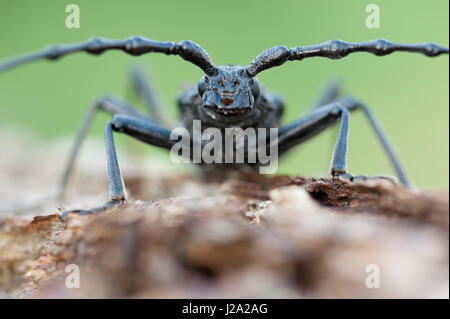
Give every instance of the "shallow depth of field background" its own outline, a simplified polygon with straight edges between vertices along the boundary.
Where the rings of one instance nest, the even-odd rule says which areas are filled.
[[[398,42],[423,42],[432,41],[449,46],[449,4],[448,0],[422,1],[379,1],[332,0],[308,1],[170,1],[130,0],[126,1],[86,0],[50,1],[17,0],[0,2],[0,59],[45,47],[50,44],[84,41],[93,36],[123,38],[134,34],[164,41],[193,40],[206,49],[215,64],[247,64],[264,49],[283,44],[289,47],[319,43],[335,38],[351,41],[362,41],[381,37]],[[306,111],[309,104],[325,81],[333,77],[342,79],[346,93],[354,94],[370,105],[389,135],[414,183],[424,189],[449,188],[449,139],[449,57],[445,56],[431,59],[421,55],[400,53],[380,58],[362,52],[337,61],[320,58],[291,62],[260,74],[259,78],[265,86],[283,95],[287,104],[285,122],[296,118]],[[178,57],[156,54],[135,58],[120,52],[108,52],[98,57],[80,53],[67,56],[56,62],[40,61],[0,74],[0,129],[10,125],[25,127],[44,139],[74,135],[89,105],[104,93],[113,93],[139,105],[130,93],[129,66],[137,61],[148,67],[170,112],[176,116],[176,97],[184,80],[194,84],[202,74],[201,70]],[[364,117],[359,113],[351,116],[349,171],[358,174],[392,174],[391,168]],[[318,137],[298,147],[281,162],[279,173],[325,175],[330,162],[337,129],[330,129]],[[65,8],[68,3],[78,4],[81,12],[81,29],[67,29]],[[128,138],[119,137],[120,148],[130,144],[139,152],[169,160],[168,154],[152,147],[142,146]],[[380,29],[365,28],[366,7],[370,2],[380,6]],[[101,139],[108,116],[98,115],[90,134]]]

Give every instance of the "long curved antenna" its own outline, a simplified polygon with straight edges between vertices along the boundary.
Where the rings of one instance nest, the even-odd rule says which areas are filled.
[[[297,60],[301,60],[312,57],[324,57],[332,59],[339,59],[355,52],[367,52],[379,56],[383,56],[398,51],[418,53],[431,57],[449,53],[449,49],[438,45],[434,43],[416,44],[402,44],[392,43],[383,39],[379,39],[366,42],[351,43],[340,40],[333,40],[315,45],[289,49],[285,46],[280,46],[271,48],[264,51],[255,58],[250,65],[246,67],[247,73],[252,77],[261,72],[272,67],[279,66],[288,61]]]
[[[134,56],[138,56],[144,54],[154,52],[164,53],[168,55],[177,55],[201,68],[207,75],[213,75],[217,74],[217,70],[206,51],[194,42],[187,40],[181,41],[179,44],[174,42],[162,42],[153,40],[138,36],[133,36],[123,40],[115,40],[100,38],[94,38],[82,43],[51,46],[41,51],[11,59],[4,62],[0,62],[0,72],[4,71],[13,67],[40,59],[44,59],[55,60],[67,54],[77,52],[84,51],[90,54],[98,55],[108,50],[120,50]]]

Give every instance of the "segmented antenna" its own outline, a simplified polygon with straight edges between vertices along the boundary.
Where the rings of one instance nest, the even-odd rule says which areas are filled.
[[[170,42],[162,42],[153,40],[138,36],[133,36],[123,40],[115,40],[100,38],[94,38],[82,43],[51,46],[41,51],[25,55],[2,62],[0,62],[0,72],[26,63],[41,59],[55,60],[67,54],[84,51],[90,54],[97,55],[109,50],[120,50],[130,55],[137,56],[153,52],[164,53],[168,55],[177,55],[201,68],[207,75],[215,75],[217,70],[206,51],[194,42],[187,40],[181,41],[180,43]]]
[[[252,77],[261,72],[270,68],[282,65],[287,61],[297,60],[301,60],[312,57],[323,57],[333,59],[340,59],[352,53],[359,52],[367,52],[378,56],[382,56],[390,54],[394,52],[400,51],[424,54],[429,57],[434,57],[443,54],[448,54],[450,49],[438,45],[434,43],[416,44],[403,44],[393,43],[383,39],[379,39],[366,42],[351,43],[340,40],[333,40],[320,44],[302,47],[300,46],[290,49],[285,46],[280,46],[271,48],[264,51],[255,58],[250,65],[246,67],[248,74]]]

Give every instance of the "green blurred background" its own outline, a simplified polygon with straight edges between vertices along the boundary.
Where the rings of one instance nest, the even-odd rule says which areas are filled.
[[[318,43],[335,38],[351,41],[362,41],[381,37],[398,42],[423,42],[432,41],[449,46],[449,1],[376,0],[364,1],[349,0],[289,1],[143,1],[70,0],[66,1],[0,0],[0,59],[17,54],[36,50],[51,44],[83,41],[93,36],[121,38],[136,34],[163,41],[193,40],[205,48],[216,64],[247,64],[264,49],[281,44],[291,47]],[[352,93],[369,104],[385,128],[415,184],[425,189],[448,188],[449,139],[449,60],[447,56],[431,59],[415,54],[398,53],[381,58],[366,54],[356,54],[339,61],[318,58],[292,62],[258,75],[263,84],[284,96],[287,103],[285,121],[292,120],[304,113],[318,91],[328,79],[335,77],[341,78],[346,93]],[[104,93],[112,93],[130,99],[129,68],[132,62],[140,61],[148,67],[171,113],[176,116],[176,97],[184,80],[194,84],[202,74],[201,70],[177,57],[157,54],[136,58],[117,52],[110,52],[98,57],[79,53],[66,57],[55,63],[40,61],[0,74],[0,127],[15,125],[34,129],[37,134],[44,138],[74,135],[88,106]],[[359,174],[392,174],[392,170],[363,116],[357,112],[351,119],[349,171]],[[336,129],[331,129],[292,152],[281,162],[279,173],[318,175],[326,174],[330,162]],[[81,29],[68,29],[65,25],[66,14],[65,7],[70,3],[78,4],[81,12]],[[380,29],[369,29],[365,27],[366,7],[370,2],[380,6]],[[99,115],[90,134],[101,139],[107,115]],[[168,159],[168,154],[152,147],[133,146],[140,151]],[[119,143],[131,143],[121,137]]]

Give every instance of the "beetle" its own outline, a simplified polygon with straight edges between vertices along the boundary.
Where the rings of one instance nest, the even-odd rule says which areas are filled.
[[[280,96],[267,90],[261,85],[256,77],[260,72],[279,66],[288,61],[297,61],[313,57],[323,57],[331,59],[340,59],[357,52],[366,52],[379,56],[383,56],[398,51],[418,53],[433,57],[449,53],[449,49],[433,43],[417,44],[399,44],[380,39],[365,42],[351,43],[340,40],[333,40],[310,46],[300,46],[290,49],[285,46],[278,46],[267,49],[260,54],[247,66],[233,65],[215,66],[206,51],[197,44],[189,40],[179,42],[162,42],[138,36],[132,36],[123,40],[114,40],[96,37],[82,43],[51,46],[41,51],[10,59],[0,64],[0,72],[22,64],[41,59],[55,60],[70,53],[84,51],[90,54],[97,55],[109,50],[120,50],[128,54],[135,56],[151,53],[163,53],[167,55],[177,55],[200,68],[205,74],[199,81],[197,86],[182,93],[178,100],[182,125],[192,133],[194,120],[198,120],[207,128],[217,128],[222,131],[227,128],[256,128],[261,129],[278,128],[276,145],[281,154],[304,141],[313,137],[339,120],[339,131],[331,163],[330,176],[346,178],[350,180],[365,179],[367,176],[355,176],[347,172],[347,151],[349,123],[349,113],[358,109],[362,110],[380,141],[401,183],[408,188],[411,184],[393,148],[371,110],[362,102],[351,96],[338,97],[338,87],[334,84],[326,90],[311,112],[284,126],[279,123],[285,106]],[[170,150],[179,140],[171,138],[171,132],[161,109],[157,107],[151,87],[147,83],[144,75],[138,70],[133,75],[135,87],[145,98],[152,117],[143,115],[128,104],[114,97],[108,96],[101,98],[93,104],[87,113],[72,149],[62,180],[59,195],[63,195],[78,152],[95,113],[99,110],[109,113],[114,117],[105,125],[105,137],[109,183],[109,201],[102,205],[93,209],[75,212],[81,214],[98,213],[120,205],[126,201],[125,187],[118,163],[113,135],[114,132],[123,133],[149,144]],[[242,164],[253,167],[258,166],[246,161]],[[190,140],[188,147],[193,147],[196,141]],[[232,167],[236,167],[237,163],[231,163]],[[209,166],[202,162],[201,166]]]

